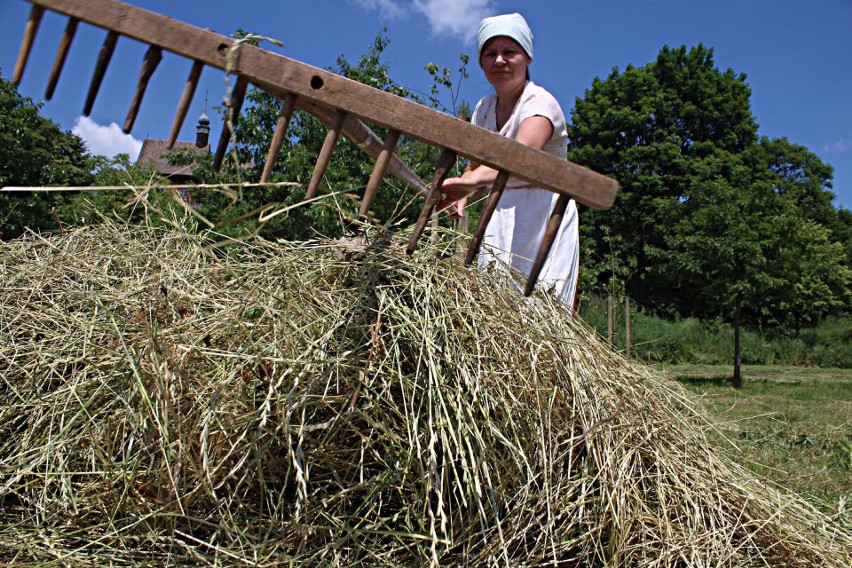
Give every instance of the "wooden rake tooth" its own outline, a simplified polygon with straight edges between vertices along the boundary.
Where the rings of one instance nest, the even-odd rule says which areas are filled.
[[[231,98],[228,104],[228,111],[224,121],[223,128],[213,162],[213,168],[216,172],[220,169],[232,134],[231,125],[236,126],[239,114],[245,97],[249,82],[248,78],[244,76],[238,76]]]
[[[408,245],[405,252],[410,255],[415,251],[419,240],[434,209],[441,197],[441,187],[449,172],[456,162],[457,154],[448,148],[444,148],[438,160],[435,173],[431,185],[431,190],[426,200],[418,218]]]
[[[161,48],[154,46],[150,46],[145,54],[137,85],[124,125],[123,130],[125,134],[129,134],[132,129],[150,79],[162,59],[162,52]]]
[[[12,84],[16,86],[19,85],[31,51],[33,43],[41,21],[44,10],[43,6],[33,5],[27,22],[24,31],[17,61],[14,70],[12,80]]]
[[[115,49],[119,36],[117,32],[110,30],[106,37],[99,53],[97,61],[84,107],[83,112],[83,116],[89,116],[93,107],[96,98],[106,71]]]
[[[338,109],[335,113],[331,126],[326,136],[315,166],[312,175],[306,194],[305,199],[311,199],[316,196],[321,180],[329,164],[336,143],[342,131],[343,124],[347,116],[346,112]]]
[[[172,125],[167,146],[169,149],[173,148],[175,142],[178,136],[195,93],[204,65],[201,61],[194,60],[180,99]]]
[[[373,133],[371,129],[358,119],[350,115],[344,120],[342,134],[373,159],[378,159],[384,143]],[[391,154],[388,169],[396,178],[407,186],[418,191],[422,190],[427,184],[395,154]],[[306,101],[302,99],[297,99],[296,107],[312,115],[328,125],[332,124],[334,117],[333,112],[327,108]]]
[[[52,100],[58,80],[63,68],[72,42],[75,36],[78,25],[80,20],[78,18],[70,17],[62,36],[55,58],[45,93],[45,100]]]
[[[479,251],[488,224],[501,198],[506,186],[508,180],[510,176],[509,172],[504,171],[500,171],[489,194],[478,225],[469,245],[464,261],[464,266],[470,266],[474,258]]]
[[[393,155],[401,133],[395,130],[390,130],[385,137],[384,144],[381,152],[377,158],[365,191],[359,212],[359,218],[363,220],[367,218],[370,209],[391,159]]]
[[[538,251],[532,268],[528,277],[524,292],[524,296],[529,296],[533,293],[534,288],[544,264],[547,259],[560,227],[566,210],[571,198],[565,195],[560,194],[548,220],[539,250]]]
[[[260,181],[262,183],[267,183],[270,178],[282,146],[284,138],[288,130],[295,108],[296,95],[292,93],[288,93],[283,100],[283,106],[281,110],[266,159]]]

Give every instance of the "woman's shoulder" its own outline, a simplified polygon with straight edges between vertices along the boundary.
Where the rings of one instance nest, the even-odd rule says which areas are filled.
[[[472,119],[472,123],[476,125],[483,126],[485,125],[487,115],[495,106],[497,98],[496,94],[492,94],[484,96],[480,99],[474,109]]]
[[[535,100],[538,102],[543,102],[549,105],[553,105],[562,110],[556,98],[546,89],[530,81],[528,81],[526,85],[522,96],[525,101]]]

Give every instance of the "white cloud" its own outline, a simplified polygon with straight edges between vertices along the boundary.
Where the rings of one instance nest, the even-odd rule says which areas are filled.
[[[479,24],[484,17],[494,14],[495,8],[493,0],[413,0],[414,8],[428,18],[432,32],[438,35],[452,35],[469,42],[477,36]]]
[[[81,138],[85,143],[91,154],[112,157],[120,153],[129,154],[131,162],[135,161],[141,149],[142,142],[123,132],[116,123],[112,123],[108,126],[99,125],[88,117],[81,116],[76,119],[72,132]]]
[[[392,18],[398,18],[410,15],[421,15],[426,16],[431,32],[436,35],[447,35],[454,36],[469,43],[476,36],[479,23],[485,16],[494,15],[496,9],[495,0],[350,0],[365,9],[380,12]]]
[[[852,136],[844,138],[841,138],[835,141],[834,143],[824,146],[824,150],[829,153],[844,153],[852,151]]]
[[[404,6],[403,8],[397,0],[351,0],[368,11],[378,11],[392,18],[397,18],[402,16],[405,12]]]

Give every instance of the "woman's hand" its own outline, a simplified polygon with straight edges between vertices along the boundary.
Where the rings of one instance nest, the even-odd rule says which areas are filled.
[[[467,203],[468,196],[480,188],[491,185],[496,177],[497,171],[484,166],[475,165],[466,170],[462,176],[445,179],[441,187],[441,192],[446,196],[436,207],[437,212],[449,209],[447,213],[452,218],[460,218]]]

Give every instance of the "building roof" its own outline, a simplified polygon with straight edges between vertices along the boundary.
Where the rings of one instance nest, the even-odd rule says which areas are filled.
[[[170,164],[164,155],[170,152],[177,150],[188,149],[199,154],[210,151],[210,144],[200,148],[192,142],[178,141],[175,142],[173,148],[169,149],[167,140],[151,139],[145,139],[141,149],[136,163],[140,165],[154,168],[157,172],[167,177],[178,176],[192,176],[192,165],[176,166]]]

